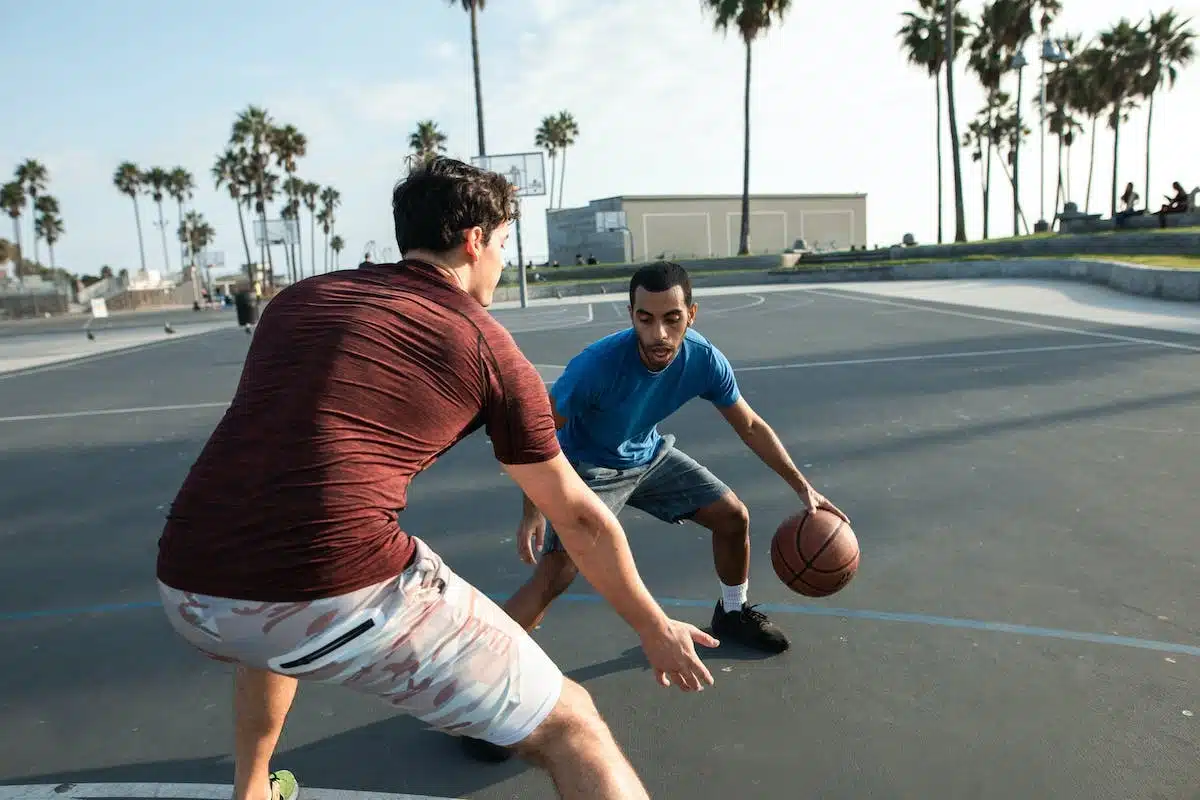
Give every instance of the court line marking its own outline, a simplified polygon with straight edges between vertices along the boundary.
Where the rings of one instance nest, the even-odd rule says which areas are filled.
[[[734,367],[734,373],[839,366],[846,366],[950,359],[1080,350],[1084,350],[1134,346],[1134,342],[1105,342],[1097,343],[972,351],[927,354],[917,355],[823,361],[740,367]]]
[[[227,328],[222,326],[201,331],[188,332],[179,330],[171,337],[126,347],[116,348],[99,353],[67,358],[62,360],[43,365],[25,368],[20,368],[5,372],[0,372],[0,381],[41,373],[65,369],[123,355],[181,342],[228,330],[239,330],[235,327]]]
[[[77,783],[0,785],[0,800],[62,800],[66,798],[90,799],[95,798],[177,798],[179,800],[232,800],[233,785],[193,783],[145,783]],[[452,798],[436,796],[328,789],[303,786],[301,792],[303,796],[315,800],[456,800]]]
[[[781,370],[912,362],[966,358],[978,358],[1009,355],[1099,349],[1134,346],[1134,342],[1112,342],[971,351],[839,360],[748,366],[734,366],[735,374]],[[0,417],[0,424],[112,415],[119,415],[228,407],[228,401],[215,402],[58,412]],[[565,365],[535,364],[536,369],[566,370]],[[554,382],[543,378],[543,383],[549,385]]]
[[[1200,346],[1190,345],[1181,343],[1128,335],[1084,330],[1070,327],[1008,318],[987,314],[926,306],[919,304],[859,295],[852,291],[844,290],[840,293],[836,290],[814,289],[810,292],[824,297],[853,300],[858,302],[925,311],[933,313],[981,321],[993,322],[1042,330],[1131,343],[1153,345],[1191,352],[1200,353]]]
[[[1101,634],[1001,622],[910,613],[810,605],[765,603],[755,606],[760,610],[771,613],[843,618],[877,622],[896,622],[1043,638],[1077,641],[1094,644],[1117,646],[1200,657],[1200,646],[1108,634]],[[89,607],[0,612],[0,622],[20,622],[38,619],[160,608],[162,604],[156,600],[100,605]],[[711,609],[716,600],[695,600],[665,597],[654,599],[665,608],[686,608]],[[567,593],[559,597],[559,602],[601,604],[607,603],[599,594]],[[489,598],[501,604],[509,598],[507,594],[488,594]]]

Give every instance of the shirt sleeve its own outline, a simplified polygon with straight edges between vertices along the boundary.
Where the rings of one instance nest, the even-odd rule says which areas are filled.
[[[485,369],[488,374],[488,399],[484,412],[484,424],[497,460],[504,464],[513,465],[542,463],[556,457],[560,452],[555,425],[545,384],[536,369],[519,349],[508,333],[497,325],[498,331],[485,342]]]
[[[722,408],[734,405],[740,399],[740,392],[732,366],[728,360],[718,348],[711,346],[710,353],[709,375],[708,388],[701,394],[702,398]]]

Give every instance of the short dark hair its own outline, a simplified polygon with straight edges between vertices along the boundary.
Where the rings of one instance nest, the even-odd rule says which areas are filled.
[[[685,303],[689,307],[692,303],[692,289],[689,276],[685,268],[678,263],[666,261],[658,261],[639,268],[631,278],[629,288],[630,305],[634,306],[636,289],[640,286],[650,292],[660,292],[667,291],[676,286],[682,287]]]
[[[448,251],[462,242],[465,230],[477,226],[483,229],[486,242],[501,224],[515,221],[518,216],[514,187],[501,175],[451,158],[437,157],[415,168],[394,189],[392,203],[396,239],[401,255],[417,249],[440,253]]]

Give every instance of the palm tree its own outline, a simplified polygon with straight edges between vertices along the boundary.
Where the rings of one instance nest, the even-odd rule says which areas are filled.
[[[749,222],[750,128],[752,43],[774,23],[781,24],[791,4],[790,0],[703,0],[703,4],[713,16],[714,29],[725,34],[731,26],[736,27],[745,47],[744,127],[743,168],[743,185],[741,211],[741,226],[738,255],[749,254]]]
[[[953,79],[955,56],[960,46],[957,41],[955,0],[948,0],[946,8],[946,47],[947,97],[955,191],[955,217],[956,221],[955,242],[966,242],[965,219],[960,148]]]
[[[1093,184],[1098,123],[1100,117],[1107,107],[1108,103],[1099,80],[1107,56],[1094,43],[1082,50],[1061,68],[1058,79],[1066,96],[1067,108],[1081,115],[1089,121],[1090,135],[1089,164],[1084,206],[1085,213],[1089,212]]]
[[[301,197],[305,206],[310,211],[310,243],[311,273],[316,275],[315,244],[315,229],[317,200],[321,188],[319,184],[314,182],[305,182],[301,193]]]
[[[340,204],[340,192],[330,186],[324,188],[319,195],[322,206],[318,221],[322,222],[323,227],[326,237],[326,246],[329,247],[329,236],[334,231],[336,219],[336,209]],[[330,262],[327,260],[327,270]]]
[[[1072,98],[1075,91],[1074,82],[1078,80],[1079,71],[1069,69],[1079,49],[1080,36],[1075,35],[1063,36],[1060,42],[1067,60],[1058,64],[1045,80],[1046,120],[1050,133],[1058,138],[1058,158],[1054,213],[1058,214],[1061,202],[1070,201],[1070,151],[1076,132],[1082,129],[1079,123],[1072,114]],[[1066,151],[1066,177],[1064,180],[1064,147]]]
[[[296,279],[303,279],[302,246],[299,234],[300,228],[300,211],[304,189],[308,183],[292,174],[285,180],[283,188],[284,194],[288,199],[280,216],[294,224],[294,240],[290,243],[298,252],[293,259],[296,267]]]
[[[333,269],[338,269],[337,263],[339,254],[344,248],[344,240],[339,234],[332,237],[330,244],[330,248],[333,253]]]
[[[484,131],[484,121],[478,34],[478,11],[484,10],[486,6],[486,0],[448,0],[450,5],[459,4],[470,15],[471,40],[477,123],[478,155],[486,155],[486,149]]]
[[[1111,214],[1115,220],[1117,210],[1119,171],[1119,139],[1121,122],[1127,121],[1129,112],[1137,106],[1138,92],[1142,82],[1141,74],[1145,66],[1145,33],[1140,27],[1123,18],[1115,26],[1099,34],[1099,43],[1104,56],[1099,65],[1097,83],[1105,98],[1108,115],[1109,126],[1113,131],[1113,171],[1111,189]]]
[[[295,239],[289,242],[293,248],[291,254],[296,274],[292,279],[298,278],[302,270],[294,249],[298,243],[298,212],[299,204],[297,191],[302,184],[295,174],[297,170],[297,159],[307,154],[307,139],[294,125],[288,124],[273,131],[271,137],[271,146],[279,166],[287,176],[283,186],[291,216],[280,215],[283,219],[296,220]]]
[[[48,169],[38,161],[34,159],[27,159],[16,167],[15,172],[15,179],[23,185],[25,193],[32,209],[36,210],[38,198],[46,189],[49,178]],[[38,237],[35,232],[33,240],[33,262],[38,263]],[[36,216],[33,223],[36,225]]]
[[[237,148],[262,229],[262,241],[259,248],[267,265],[268,284],[273,286],[274,278],[273,259],[267,233],[267,205],[274,197],[278,176],[268,171],[272,154],[271,143],[275,126],[274,120],[265,109],[251,104],[237,116],[232,128],[229,144]]]
[[[185,168],[178,166],[170,171],[168,177],[167,192],[177,203],[177,207],[180,221],[184,216],[184,203],[192,199],[195,186],[192,174]],[[181,265],[186,257],[186,243],[181,239]]]
[[[141,268],[142,274],[146,273],[146,262],[144,248],[144,243],[140,221],[140,213],[137,198],[143,185],[143,174],[134,162],[125,161],[119,165],[114,174],[113,181],[118,191],[130,197],[133,203],[138,240]]]
[[[551,171],[549,208],[554,209],[554,202],[553,189],[556,184],[555,177],[556,159],[558,152],[557,118],[553,116],[546,116],[542,120],[540,125],[535,133],[535,146],[546,150],[550,161]]]
[[[240,168],[241,160],[238,154],[231,148],[228,148],[219,156],[211,170],[211,174],[217,189],[225,186],[237,209],[239,226],[245,250],[246,264],[246,269],[250,271],[253,261],[249,248],[242,211],[242,190],[243,186],[240,176]]]
[[[1194,34],[1188,27],[1191,20],[1181,20],[1173,9],[1158,15],[1150,13],[1146,31],[1145,45],[1147,68],[1140,87],[1142,96],[1149,101],[1146,128],[1146,156],[1145,199],[1149,209],[1150,187],[1151,127],[1153,116],[1155,94],[1163,87],[1173,90],[1180,69],[1188,65],[1194,57]]]
[[[142,177],[149,194],[157,205],[164,258],[164,273],[170,273],[171,269],[168,250],[164,216],[162,203],[165,198],[166,189],[170,183],[170,173],[160,167],[152,167]]]
[[[579,134],[579,126],[571,113],[563,109],[557,116],[554,127],[555,131],[558,151],[562,153],[562,168],[558,176],[559,184],[559,192],[558,207],[561,208],[563,204],[563,186],[565,182],[566,151],[574,145]]]
[[[191,279],[195,284],[201,281],[196,259],[215,239],[215,231],[212,227],[199,212],[193,210],[187,212],[183,217],[178,229],[180,239],[185,243],[186,251],[192,274]]]
[[[925,69],[935,82],[935,131],[937,174],[937,242],[943,243],[943,170],[941,125],[942,121],[941,74],[945,64],[945,39],[942,22],[946,17],[946,0],[917,0],[920,12],[903,12],[904,24],[897,33],[908,58],[909,63]],[[965,41],[969,22],[966,15],[956,12],[954,24],[957,29],[955,39],[956,47],[961,48]]]
[[[15,180],[0,186],[0,208],[13,220],[15,251],[10,257],[14,262],[14,271],[19,283],[22,278],[22,258],[20,219],[25,207],[25,192],[23,184]]]
[[[415,165],[422,165],[431,161],[441,153],[446,152],[446,146],[447,136],[438,127],[437,123],[432,120],[418,121],[416,130],[409,136],[409,148],[413,151],[411,157]]]
[[[59,215],[59,205],[57,199],[49,195],[43,195],[38,198],[35,207],[38,215],[35,219],[34,229],[36,237],[45,239],[48,246],[50,261],[50,267],[53,271],[56,267],[54,252],[54,246],[61,238],[65,231],[65,227]]]

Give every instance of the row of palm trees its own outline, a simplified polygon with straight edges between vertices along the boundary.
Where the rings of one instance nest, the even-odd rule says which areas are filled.
[[[1057,140],[1058,162],[1054,210],[1072,199],[1071,148],[1087,124],[1091,148],[1084,208],[1090,211],[1096,140],[1101,119],[1113,135],[1113,164],[1109,213],[1117,214],[1120,133],[1132,110],[1147,103],[1145,197],[1150,198],[1153,104],[1160,90],[1173,88],[1180,70],[1193,61],[1195,33],[1174,9],[1134,22],[1124,18],[1086,41],[1075,32],[1052,39],[1050,30],[1062,10],[1062,0],[989,0],[974,19],[951,0],[917,0],[917,11],[904,12],[898,35],[909,62],[934,77],[937,107],[938,241],[942,241],[942,77],[945,73],[950,140],[965,149],[980,168],[984,238],[988,238],[994,153],[1013,192],[1013,236],[1030,229],[1020,204],[1021,146],[1031,132],[1022,103],[1024,46],[1035,38],[1042,43],[1042,83],[1034,97],[1031,111]],[[985,102],[959,138],[953,88],[955,58],[966,56],[967,70],[985,91]],[[959,147],[953,147],[955,197],[956,241],[966,241]]]
[[[48,169],[36,159],[27,159],[15,167],[12,180],[0,186],[0,208],[12,219],[14,236],[12,246],[6,246],[1,262],[10,261],[14,262],[16,276],[19,280],[26,274],[37,272],[39,243],[44,240],[48,247],[51,270],[56,269],[54,247],[65,233],[65,226],[61,217],[58,199],[47,193],[50,178]],[[33,259],[28,263],[24,257],[21,220],[28,210],[32,210],[32,225]]]
[[[278,125],[266,109],[252,105],[239,113],[232,125],[229,139],[210,171],[216,189],[225,189],[236,205],[247,270],[253,263],[267,264],[268,281],[274,281],[274,245],[282,245],[289,279],[295,281],[305,276],[304,251],[300,229],[301,204],[310,211],[310,257],[308,274],[316,274],[316,227],[319,222],[324,235],[322,270],[328,272],[345,243],[333,233],[341,194],[336,189],[301,179],[297,174],[299,160],[307,153],[307,139],[293,124]],[[212,241],[215,233],[200,213],[183,209],[195,190],[194,177],[183,167],[142,169],[129,160],[119,165],[112,178],[117,190],[131,198],[134,208],[142,270],[147,269],[138,197],[147,193],[157,205],[162,238],[164,265],[171,270],[162,205],[168,195],[177,202],[180,221],[177,233],[182,248],[181,261],[189,256],[194,260]],[[246,214],[253,215],[258,260],[252,254],[246,227]],[[280,199],[284,201],[274,220],[271,205]]]

